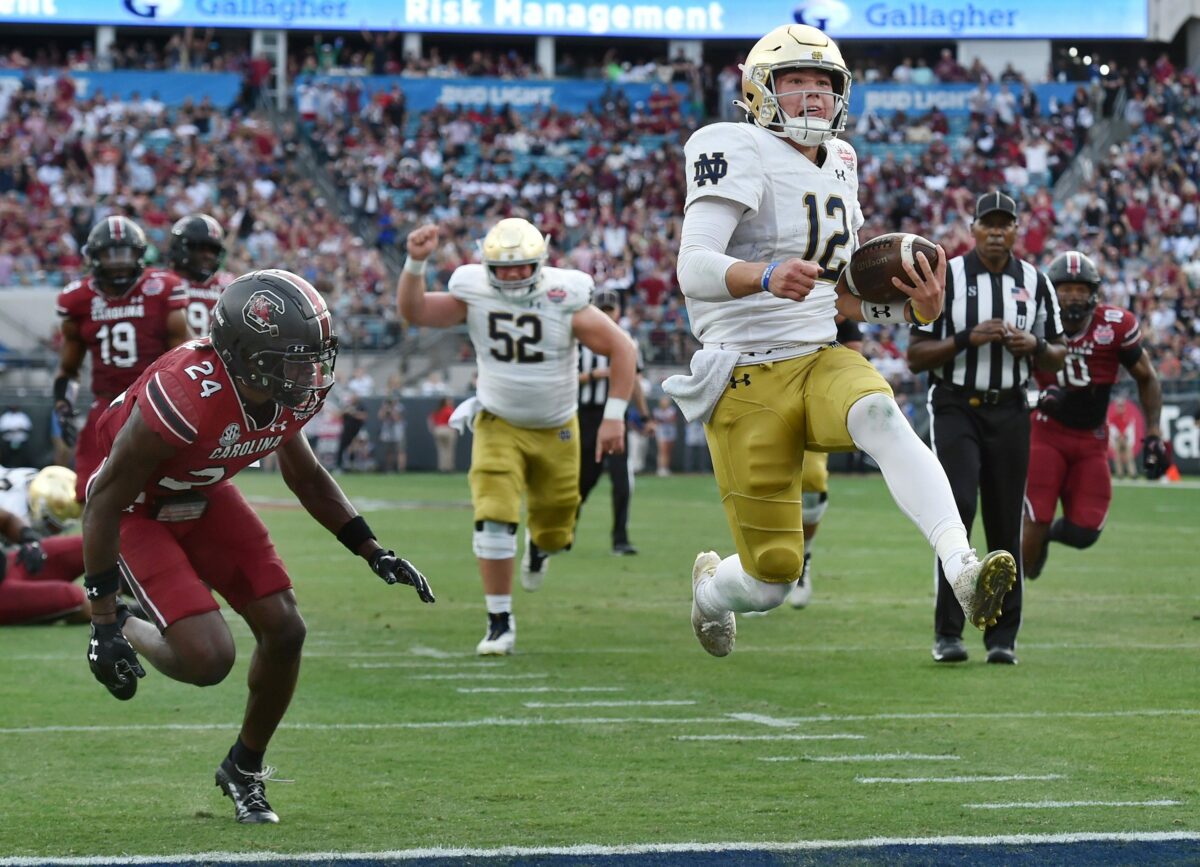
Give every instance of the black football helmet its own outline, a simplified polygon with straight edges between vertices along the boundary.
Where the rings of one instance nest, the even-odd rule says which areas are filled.
[[[124,216],[110,216],[100,221],[90,230],[83,252],[96,284],[106,294],[118,296],[126,293],[136,284],[144,271],[147,240],[144,232],[133,220]]]
[[[1082,323],[1088,321],[1099,302],[1101,279],[1097,267],[1089,257],[1079,251],[1068,251],[1058,255],[1050,264],[1046,271],[1046,276],[1055,287],[1067,283],[1085,284],[1091,287],[1091,291],[1087,300],[1060,304],[1062,318],[1071,323]]]
[[[273,269],[253,272],[239,277],[224,290],[213,311],[210,339],[231,374],[253,388],[268,392],[274,402],[302,413],[314,413],[334,383],[334,370],[338,347],[337,337],[333,334],[331,316],[321,295],[304,279],[287,271]]]
[[[167,258],[171,268],[193,282],[205,283],[222,267],[226,255],[224,230],[216,219],[206,214],[195,214],[180,218],[171,229]]]

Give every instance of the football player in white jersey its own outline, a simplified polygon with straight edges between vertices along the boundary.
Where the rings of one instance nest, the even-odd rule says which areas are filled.
[[[781,604],[801,573],[804,549],[801,467],[805,451],[863,450],[879,464],[894,498],[938,552],[968,618],[981,629],[998,615],[1001,599],[1017,577],[1013,554],[995,551],[980,560],[971,548],[942,466],[908,424],[884,378],[860,354],[834,344],[836,312],[860,322],[929,322],[941,314],[947,257],[940,247],[936,263],[920,257],[907,270],[911,286],[895,281],[911,298],[900,310],[867,305],[836,284],[862,226],[854,149],[835,138],[846,126],[851,76],[835,43],[821,31],[801,24],[774,29],[752,48],[743,67],[741,106],[751,123],[716,123],[694,132],[685,148],[689,181],[678,271],[695,335],[705,346],[692,360],[692,375],[663,383],[690,418],[702,417],[736,553],[723,559],[713,551],[701,552],[693,566],[692,628],[706,652],[721,657],[733,651],[737,613],[768,610]]]
[[[58,536],[70,521],[79,518],[82,507],[75,499],[75,472],[60,466],[51,466],[41,470],[33,468],[0,468],[0,541],[14,542],[17,546],[5,552],[0,550],[0,625],[32,624],[62,619],[76,623],[89,622],[90,610],[83,587],[74,583],[83,573],[82,536]]]
[[[488,630],[476,649],[481,656],[512,653],[516,634],[511,597],[521,497],[527,498],[527,524],[521,568],[521,584],[528,592],[539,588],[546,574],[547,556],[571,546],[579,500],[577,340],[610,360],[610,390],[597,440],[595,459],[624,450],[624,413],[633,388],[636,364],[636,346],[605,314],[590,304],[593,279],[583,272],[546,266],[547,242],[539,230],[523,218],[507,218],[492,228],[482,242],[482,263],[458,266],[449,280],[448,293],[425,294],[425,264],[438,245],[438,226],[421,226],[407,237],[408,258],[398,285],[399,310],[405,321],[419,326],[448,327],[466,322],[478,364],[477,397],[455,412],[472,417],[474,436],[469,478],[474,509],[473,549],[479,564],[488,615]]]

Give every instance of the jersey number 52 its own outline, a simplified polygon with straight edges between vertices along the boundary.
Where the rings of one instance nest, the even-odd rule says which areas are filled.
[[[488,321],[488,331],[490,339],[499,341],[499,345],[491,348],[491,354],[496,360],[504,362],[531,363],[544,361],[544,353],[533,348],[539,343],[543,335],[542,323],[540,318],[532,314],[524,314],[517,316],[511,313],[495,311],[490,313]]]

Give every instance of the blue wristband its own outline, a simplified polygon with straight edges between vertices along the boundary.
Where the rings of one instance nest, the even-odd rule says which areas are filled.
[[[776,262],[772,262],[767,266],[762,275],[761,284],[762,291],[769,292],[769,281],[772,274],[780,262]]]

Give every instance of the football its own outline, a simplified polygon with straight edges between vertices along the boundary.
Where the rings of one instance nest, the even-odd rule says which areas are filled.
[[[854,295],[868,301],[878,303],[892,303],[905,300],[908,296],[893,285],[892,278],[897,277],[906,284],[912,285],[903,266],[906,261],[919,270],[919,264],[915,257],[918,252],[924,253],[931,266],[936,266],[937,249],[933,243],[918,235],[907,233],[890,233],[873,238],[856,250],[839,278],[839,284],[844,286]]]

